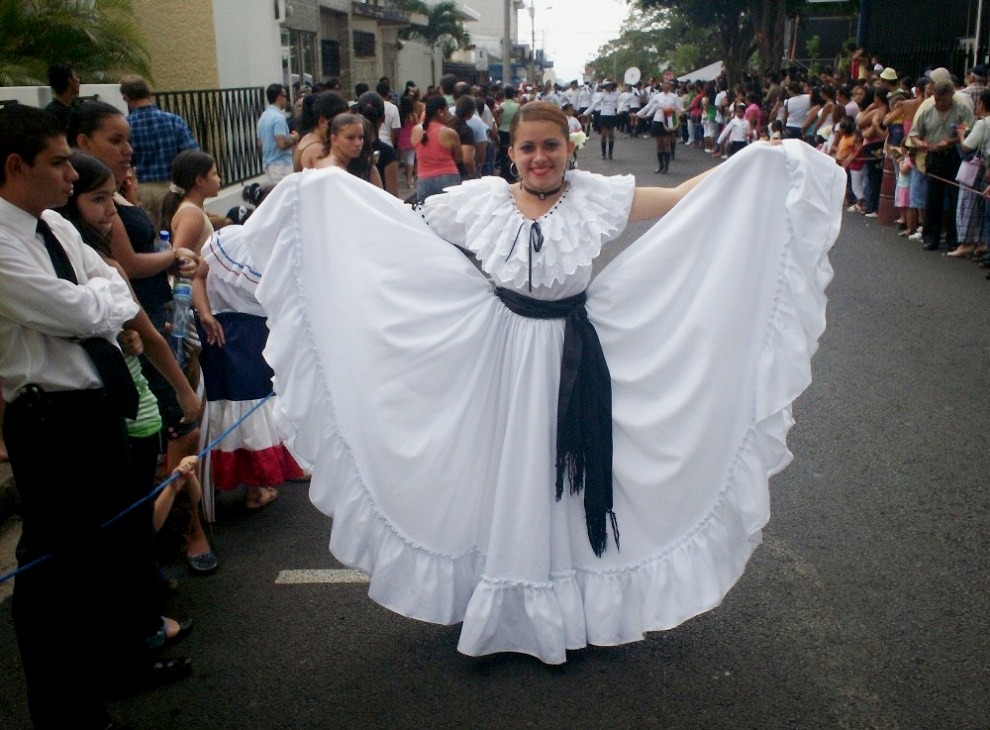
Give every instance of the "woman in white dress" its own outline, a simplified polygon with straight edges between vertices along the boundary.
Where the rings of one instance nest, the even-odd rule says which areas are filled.
[[[571,150],[566,117],[551,104],[531,103],[514,120],[510,154],[521,181],[512,185],[495,176],[470,181],[431,198],[419,214],[337,170],[303,173],[282,181],[245,226],[256,268],[265,273],[257,292],[272,331],[264,354],[274,369],[280,421],[292,452],[312,471],[311,500],[334,520],[330,548],[340,561],[371,574],[370,597],[405,616],[442,624],[463,623],[458,649],[472,657],[504,651],[530,654],[549,664],[564,663],[567,649],[632,642],[716,606],[741,574],[769,516],[768,476],[786,466],[790,403],[810,382],[809,360],[824,326],[824,288],[831,275],[826,253],[837,235],[845,180],[833,161],[804,144],[752,145],[708,175],[672,188],[635,188],[632,176],[607,177],[566,169]],[[632,220],[660,216],[678,207],[613,262],[589,285],[594,257]],[[739,236],[715,236],[723,220],[737,221]],[[473,264],[449,243],[473,253],[500,293]]]

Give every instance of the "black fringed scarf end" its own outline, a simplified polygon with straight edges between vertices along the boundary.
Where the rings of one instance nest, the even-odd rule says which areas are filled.
[[[558,402],[555,498],[562,499],[565,476],[572,494],[584,493],[584,506],[589,539],[596,556],[601,557],[607,546],[609,521],[617,549],[620,545],[617,520],[613,510],[611,382],[609,371],[596,331],[587,316],[584,293],[563,300],[549,301],[534,300],[505,289],[498,289],[497,294],[510,310],[522,316],[538,318],[566,318]]]

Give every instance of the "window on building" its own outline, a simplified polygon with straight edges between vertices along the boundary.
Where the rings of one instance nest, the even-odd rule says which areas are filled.
[[[354,30],[353,35],[354,52],[356,57],[376,57],[376,41],[375,34],[369,32]]]
[[[339,41],[323,39],[321,42],[322,72],[323,78],[339,76],[341,72],[340,51],[340,46]]]

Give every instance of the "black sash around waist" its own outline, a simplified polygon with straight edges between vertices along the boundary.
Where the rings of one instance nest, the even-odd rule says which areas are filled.
[[[607,519],[611,522],[614,541],[619,548],[619,536],[616,517],[613,511],[611,381],[607,363],[596,331],[586,315],[586,293],[555,301],[537,300],[504,288],[496,288],[496,294],[509,310],[521,316],[539,319],[566,319],[558,399],[556,459],[556,498],[561,500],[565,471],[572,495],[584,491],[584,503],[589,540],[596,555],[601,557],[607,545]]]

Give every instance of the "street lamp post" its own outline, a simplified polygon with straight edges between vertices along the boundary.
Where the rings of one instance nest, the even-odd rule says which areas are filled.
[[[534,0],[531,0],[531,4],[529,8],[529,12],[531,23],[531,45],[530,52],[529,75],[529,80],[531,85],[535,85],[535,7]]]
[[[512,51],[511,36],[511,20],[512,16],[513,0],[504,0],[503,34],[502,85],[504,85],[511,82],[511,55]]]
[[[529,79],[531,84],[535,85],[536,76],[535,71],[535,0],[531,0],[529,9],[529,14],[531,22],[531,55],[529,67]],[[554,6],[547,6],[540,9],[549,11]],[[544,43],[544,50],[545,48],[545,41]]]

